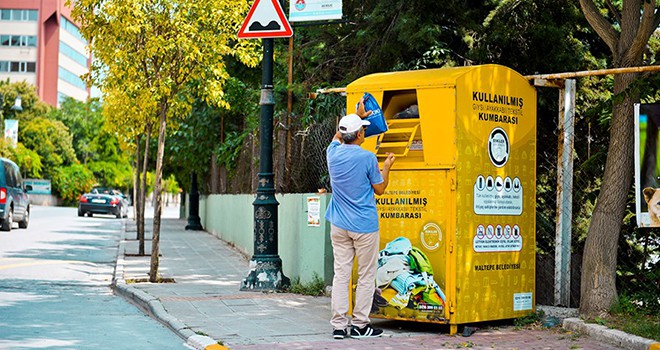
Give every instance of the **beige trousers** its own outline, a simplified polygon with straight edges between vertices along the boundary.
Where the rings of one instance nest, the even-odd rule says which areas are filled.
[[[348,317],[349,303],[350,282],[353,266],[354,258],[357,257],[358,275],[352,318],[352,325],[356,326],[361,328],[370,323],[369,315],[373,301],[373,297],[375,289],[375,279],[379,247],[379,232],[365,233],[358,233],[345,230],[331,225],[331,236],[334,260],[334,273],[332,293],[332,313],[331,324],[334,329],[346,329],[349,325],[350,321]]]

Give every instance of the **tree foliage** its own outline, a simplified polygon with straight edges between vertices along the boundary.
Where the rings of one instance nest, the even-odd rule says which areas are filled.
[[[92,141],[100,131],[104,123],[101,102],[97,99],[93,99],[88,102],[83,102],[67,97],[62,102],[59,108],[52,111],[49,115],[50,118],[60,121],[66,125],[72,135],[72,144],[76,152],[77,159],[84,164],[93,153],[90,147]]]
[[[8,81],[0,81],[0,93],[3,97],[1,106],[2,122],[4,127],[4,119],[18,119],[19,123],[38,117],[47,115],[53,108],[41,100],[37,94],[35,86],[24,81],[11,83]],[[22,111],[13,109],[17,95],[21,97],[21,103]]]
[[[52,176],[55,169],[61,166],[67,166],[77,163],[75,152],[72,145],[72,138],[66,126],[61,122],[41,117],[36,117],[23,123],[19,130],[19,138],[27,148],[32,150],[40,156],[46,178]]]
[[[93,173],[83,165],[79,164],[74,164],[67,166],[58,168],[54,170],[51,178],[53,187],[54,187],[65,205],[73,205],[77,203],[79,196],[83,193],[89,192],[95,184],[95,178]]]
[[[237,41],[235,36],[247,10],[247,3],[225,0],[173,1],[151,0],[122,0],[109,2],[102,0],[81,0],[75,2],[73,15],[82,25],[82,33],[93,44],[92,51],[97,60],[92,66],[92,78],[100,87],[111,106],[110,111],[122,111],[121,104],[127,107],[124,116],[132,120],[131,125],[137,126],[146,118],[146,126],[158,125],[158,144],[155,179],[156,206],[153,231],[151,281],[157,281],[161,201],[159,195],[162,189],[164,150],[168,119],[185,117],[189,114],[194,98],[198,97],[214,105],[229,106],[223,98],[223,86],[228,77],[225,61],[225,57],[233,56],[243,63],[254,66],[259,61],[255,50],[258,46],[256,41]],[[137,128],[132,131],[142,134],[142,130]],[[152,124],[156,116],[158,124]]]

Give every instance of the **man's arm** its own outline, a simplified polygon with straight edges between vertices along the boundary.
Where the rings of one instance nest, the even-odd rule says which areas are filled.
[[[379,195],[383,195],[389,183],[389,174],[391,167],[395,160],[394,154],[387,152],[387,158],[384,162],[382,171],[381,172],[384,181],[382,183],[371,185],[374,189],[375,194]]]

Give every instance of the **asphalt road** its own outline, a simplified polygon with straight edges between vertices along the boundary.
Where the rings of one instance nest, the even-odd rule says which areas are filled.
[[[113,275],[122,221],[111,216],[77,217],[76,208],[46,207],[34,206],[32,210],[31,220],[28,229],[19,229],[16,224],[11,232],[0,232],[0,349],[188,349],[183,340],[119,296],[114,295],[110,287]]]

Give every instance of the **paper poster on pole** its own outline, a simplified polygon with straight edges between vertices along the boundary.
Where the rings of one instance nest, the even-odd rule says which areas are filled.
[[[658,157],[658,149],[659,147],[658,138],[660,126],[660,103],[653,104],[635,104],[634,112],[635,126],[635,178],[636,218],[638,227],[660,227],[660,182],[660,163]]]
[[[308,226],[315,227],[320,227],[320,197],[307,197],[307,220]]]
[[[289,18],[289,22],[316,21],[342,19],[342,0],[290,0]]]
[[[5,138],[9,138],[11,141],[12,145],[14,148],[17,146],[18,136],[18,120],[14,119],[6,119],[5,122]]]

